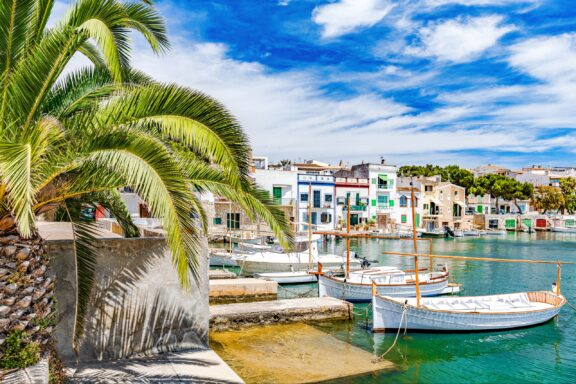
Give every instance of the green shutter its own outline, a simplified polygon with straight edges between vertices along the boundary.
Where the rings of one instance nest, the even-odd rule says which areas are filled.
[[[273,197],[276,204],[280,204],[282,199],[282,188],[280,187],[273,187]]]
[[[394,200],[389,200],[389,207],[394,207]]]
[[[566,219],[565,222],[565,226],[568,227],[574,227],[575,225],[575,220],[573,219]]]
[[[420,225],[420,214],[416,214],[416,226],[419,227]]]
[[[376,178],[372,178],[371,181],[372,184],[376,184],[377,183],[377,179]]]
[[[483,210],[481,205],[478,205],[477,207],[477,211],[478,213],[482,213]]]
[[[405,215],[401,215],[401,223],[406,223],[407,221],[407,216]]]
[[[372,199],[371,202],[371,206],[375,207],[377,204],[376,200],[374,199]]]
[[[505,222],[505,227],[508,229],[514,229],[516,226],[516,220],[514,219],[506,219]]]
[[[527,227],[532,227],[532,219],[523,219],[522,221],[524,225],[529,226]]]

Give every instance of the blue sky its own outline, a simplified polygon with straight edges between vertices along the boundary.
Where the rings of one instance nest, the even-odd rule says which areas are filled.
[[[454,163],[471,166],[487,162],[511,166],[532,165],[575,165],[576,125],[576,8],[573,1],[543,0],[244,0],[157,0],[156,5],[166,18],[173,47],[172,52],[157,58],[138,41],[134,64],[161,80],[176,82],[203,90],[222,101],[242,123],[251,138],[255,154],[267,156],[272,160],[313,158],[333,162],[376,161],[382,156],[394,163]]]

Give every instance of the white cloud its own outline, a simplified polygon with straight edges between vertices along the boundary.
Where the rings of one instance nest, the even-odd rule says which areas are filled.
[[[576,34],[562,34],[564,35],[553,36],[535,37],[519,43],[511,47],[511,55],[509,59],[510,64],[518,68],[536,78],[547,81],[555,82],[560,81],[564,82],[568,81],[572,82],[576,81]]]
[[[512,4],[528,4],[539,3],[543,0],[426,0],[425,4],[429,6],[436,7],[451,4],[457,4],[467,6],[508,6]]]
[[[456,19],[447,21],[424,28],[420,29],[420,34],[422,45],[409,47],[406,52],[410,54],[436,57],[441,60],[455,62],[463,62],[471,60],[477,57],[483,52],[496,44],[499,39],[506,34],[515,29],[515,26],[506,25],[502,25],[502,16],[492,15],[479,17]]]
[[[317,7],[313,12],[312,18],[315,23],[323,27],[322,38],[331,38],[336,37],[353,32],[363,27],[369,27],[374,25],[380,21],[394,8],[394,4],[386,0],[341,0],[337,2]]]

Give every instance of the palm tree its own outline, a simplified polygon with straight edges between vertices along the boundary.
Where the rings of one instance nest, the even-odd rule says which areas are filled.
[[[154,52],[162,54],[169,46],[163,20],[149,1],[123,3],[118,0],[78,0],[63,19],[51,29],[46,27],[54,0],[5,0],[0,5],[0,247],[0,288],[10,285],[10,296],[17,303],[31,295],[33,301],[21,303],[23,309],[9,321],[0,322],[0,337],[14,330],[28,331],[35,329],[30,339],[33,343],[43,336],[37,324],[51,313],[50,282],[43,277],[47,260],[43,243],[38,235],[36,222],[40,215],[73,222],[78,283],[76,338],[82,333],[83,316],[91,287],[95,257],[92,245],[94,230],[92,224],[83,220],[80,212],[83,207],[98,204],[108,209],[118,220],[127,236],[138,236],[117,190],[129,185],[146,201],[155,216],[163,218],[166,240],[183,288],[190,288],[192,278],[198,278],[198,255],[206,224],[206,216],[198,198],[198,192],[209,191],[222,196],[241,206],[250,217],[263,219],[283,244],[289,244],[292,238],[286,218],[274,205],[267,193],[256,187],[248,176],[251,152],[248,140],[240,125],[224,106],[201,92],[171,84],[162,84],[131,68],[129,34],[135,32],[143,35]],[[70,59],[77,53],[83,54],[93,62],[93,67],[65,71]],[[9,302],[1,307],[3,318],[16,313],[16,304]],[[32,308],[37,311],[35,320],[31,321]],[[33,294],[25,288],[34,287]]]

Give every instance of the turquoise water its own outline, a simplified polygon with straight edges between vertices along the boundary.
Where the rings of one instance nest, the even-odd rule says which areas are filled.
[[[400,336],[397,346],[385,357],[397,365],[398,370],[392,373],[373,374],[360,377],[341,379],[333,383],[509,383],[576,383],[576,312],[566,305],[559,317],[543,325],[524,329],[502,332],[459,334],[427,334],[417,333]],[[434,254],[440,254],[489,257],[576,261],[576,236],[568,234],[541,233],[531,234],[511,234],[504,236],[489,236],[478,238],[441,239],[433,240]],[[475,295],[533,290],[549,290],[556,277],[556,265],[494,263],[453,260],[445,261],[450,270],[452,281],[463,285],[461,295]],[[368,304],[355,304],[356,317],[353,323],[333,323],[319,324],[319,328],[341,339],[373,353],[376,357],[385,352],[392,344],[395,334],[374,334],[370,333],[371,313]],[[379,265],[391,265],[407,268],[413,267],[411,258],[382,255],[385,251],[411,251],[411,241],[358,239],[351,242],[351,248],[362,256],[379,260]],[[576,303],[576,266],[564,266],[562,273],[562,291],[570,303]],[[283,297],[294,297],[297,292],[314,294],[314,285],[290,286],[280,292]],[[345,242],[329,241],[321,247],[324,252],[341,254],[345,249]],[[423,252],[426,248],[425,242],[419,242]]]

